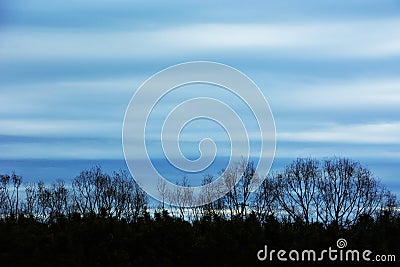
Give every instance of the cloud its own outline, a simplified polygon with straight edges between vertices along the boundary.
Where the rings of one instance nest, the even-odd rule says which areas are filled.
[[[284,24],[260,23],[205,23],[150,30],[129,30],[110,32],[80,32],[43,30],[34,32],[27,28],[8,29],[1,31],[0,57],[4,61],[22,60],[65,59],[78,58],[82,60],[95,59],[110,59],[123,58],[138,59],[171,58],[186,55],[201,55],[205,53],[270,53],[275,56],[302,58],[324,58],[335,60],[342,58],[375,58],[395,56],[400,55],[400,32],[392,30],[400,27],[400,20],[392,18],[375,20],[335,21],[319,21],[303,23]]]
[[[281,1],[274,3],[254,5],[236,5],[211,1],[194,5],[177,1],[156,4],[143,1],[79,1],[54,3],[48,0],[36,1],[17,1],[7,3],[0,30],[0,135],[23,138],[16,142],[0,136],[0,150],[13,157],[119,157],[122,122],[125,109],[136,88],[152,74],[170,65],[190,60],[212,60],[227,63],[245,72],[261,86],[275,115],[279,142],[286,145],[277,152],[291,157],[309,152],[313,155],[334,154],[339,143],[347,145],[342,151],[357,154],[351,147],[358,145],[359,154],[397,156],[398,151],[388,150],[387,145],[399,145],[400,81],[397,77],[397,59],[400,54],[400,22],[393,3],[369,0],[361,2],[320,1],[298,2]],[[154,123],[157,127],[163,120],[163,114],[180,100],[181,95],[160,105],[159,116],[155,116]],[[189,127],[186,138],[190,142],[199,140],[206,131],[200,127]],[[135,116],[147,116],[139,104]],[[246,122],[250,117],[243,110],[237,110]],[[236,141],[244,138],[233,131],[231,138]],[[93,142],[78,142],[80,138],[94,138]],[[104,144],[104,139],[113,139],[113,146]],[[222,134],[213,134],[217,141],[226,137]],[[254,128],[250,127],[250,135],[255,136]],[[45,138],[39,142],[29,138]],[[165,136],[167,142],[174,136]],[[380,150],[371,147],[380,146]]]
[[[343,143],[352,144],[395,144],[400,145],[400,122],[393,122],[391,123],[361,124],[347,125],[335,125],[325,126],[321,125],[313,130],[305,131],[278,132],[278,140],[282,141],[307,142]]]
[[[278,141],[275,157],[278,158],[285,158],[292,159],[298,157],[311,157],[320,158],[336,156],[341,157],[348,157],[356,159],[372,159],[378,161],[382,160],[393,161],[398,161],[400,158],[400,145],[386,144],[337,143],[327,142],[306,142],[282,141]],[[396,164],[392,165],[396,167]]]
[[[308,112],[316,110],[322,110],[326,111],[333,110],[340,112],[359,110],[367,111],[369,114],[378,111],[393,109],[397,110],[400,106],[400,80],[392,77],[373,78],[367,77],[349,80],[345,79],[331,79],[308,81],[280,82],[274,90],[265,90],[276,108],[287,112],[295,110],[299,111],[304,110]]]
[[[96,138],[88,139],[83,138],[77,139],[68,139],[68,138],[52,140],[51,138],[42,138],[39,140],[21,140],[14,142],[3,142],[0,135],[0,159],[123,159],[122,149],[120,145],[120,140],[108,139],[94,139]]]
[[[120,0],[90,0],[82,1],[72,0],[55,2],[50,0],[14,0],[12,1],[3,1],[2,6],[6,13],[4,21],[6,25],[34,26],[38,28],[60,28],[76,30],[96,30],[100,27],[104,30],[120,29],[132,25],[142,28],[163,27],[185,23],[213,22],[240,23],[277,21],[287,22],[292,21],[322,20],[329,18],[338,18],[342,19],[353,18],[363,18],[370,15],[376,18],[397,15],[398,6],[395,1],[387,0],[354,0],[344,1],[326,0],[322,2],[317,0],[297,1],[286,0],[278,1],[252,1],[249,5],[238,2],[205,0],[200,2],[191,2],[178,0],[166,1]],[[169,12],[165,12],[168,8]]]
[[[36,82],[6,85],[0,92],[0,120],[10,120],[14,119],[19,120],[69,120],[92,120],[101,122],[110,120],[122,123],[124,113],[129,101],[137,87],[143,82],[144,78],[132,76],[132,77],[120,79],[108,79],[100,78],[84,80],[68,81],[58,81]]]
[[[121,135],[122,122],[86,120],[69,120],[65,119],[54,120],[44,119],[38,120],[31,119],[27,120],[21,119],[16,119],[10,120],[4,119],[0,121],[0,135],[23,136],[59,137],[117,137]]]

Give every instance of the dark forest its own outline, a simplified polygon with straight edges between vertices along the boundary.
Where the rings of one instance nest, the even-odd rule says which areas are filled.
[[[14,173],[0,175],[0,251],[1,265],[8,266],[251,266],[344,266],[398,266],[399,257],[400,223],[399,203],[395,194],[391,193],[368,168],[363,167],[359,162],[344,158],[331,158],[320,160],[309,158],[297,158],[283,170],[270,173],[259,188],[253,190],[251,181],[257,174],[253,163],[238,162],[235,167],[226,171],[222,177],[227,184],[239,176],[240,180],[225,197],[206,205],[189,207],[195,200],[189,191],[179,192],[164,192],[165,203],[151,200],[127,171],[118,171],[111,174],[103,172],[100,165],[84,170],[68,184],[61,180],[49,185],[40,181],[33,183],[23,183],[23,178]],[[268,250],[314,250],[319,256],[321,251],[330,247],[338,249],[336,241],[340,239],[347,240],[346,249],[371,250],[370,262],[354,259],[350,261],[339,260],[331,261],[326,257],[320,261],[311,258],[301,261],[290,260],[283,262],[277,259],[260,261],[257,257],[258,252],[268,245]],[[180,199],[182,206],[167,205],[169,198]],[[207,174],[202,181],[205,185],[215,178]],[[382,255],[387,262],[376,262],[376,255]],[[184,178],[178,184],[190,186],[188,178]]]

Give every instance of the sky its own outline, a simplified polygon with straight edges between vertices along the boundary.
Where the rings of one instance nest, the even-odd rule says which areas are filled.
[[[265,95],[275,119],[277,144],[275,157],[280,158],[343,156],[370,162],[387,160],[391,162],[392,173],[397,172],[400,161],[400,2],[393,0],[362,0],[252,1],[238,3],[230,1],[133,1],[99,1],[1,0],[0,5],[0,159],[123,159],[121,136],[125,111],[131,98],[139,86],[152,75],[172,65],[197,60],[219,62],[233,67],[244,73],[255,82]],[[196,157],[200,128],[217,139],[225,134],[220,127],[204,122],[200,125],[193,125],[183,132],[187,142],[182,148],[185,154]],[[158,111],[163,114],[180,101],[183,93],[164,99]],[[155,117],[152,125],[161,125],[163,116]],[[204,88],[203,93],[208,94],[210,90]]]

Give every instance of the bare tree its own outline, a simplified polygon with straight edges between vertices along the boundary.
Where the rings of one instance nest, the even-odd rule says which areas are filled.
[[[398,200],[396,195],[387,190],[384,193],[382,204],[380,211],[381,215],[385,214],[390,217],[393,218],[394,218],[397,216],[399,216],[400,210],[400,204]]]
[[[266,178],[260,186],[255,192],[252,204],[252,208],[260,222],[265,222],[269,216],[275,216],[278,210],[277,182],[273,179],[274,175],[270,175],[272,176]]]
[[[222,191],[225,185],[225,181],[218,180],[213,182],[215,176],[207,174],[203,176],[202,184],[203,188],[200,195],[199,200],[202,203],[208,203],[199,207],[199,212],[201,216],[216,216],[225,217],[225,199],[224,197],[214,200],[217,195],[221,195],[221,191]]]
[[[225,184],[226,188],[232,188],[224,197],[227,206],[230,211],[231,218],[235,216],[244,219],[247,215],[247,210],[250,204],[251,192],[255,190],[255,185],[257,185],[258,177],[255,166],[253,161],[247,162],[244,158],[242,160],[233,165],[233,167],[229,168],[224,172],[223,177]]]
[[[201,193],[200,198],[201,202],[204,203],[208,203],[201,206],[201,212],[203,216],[208,215],[214,214],[214,210],[212,201],[214,192],[210,186],[207,187],[204,187]],[[204,175],[202,181],[202,186],[204,186],[208,184],[211,184],[214,178],[213,176],[208,174],[209,175]]]
[[[379,182],[375,179],[370,171],[359,164],[361,163],[344,158],[335,158],[333,159],[328,159],[324,161],[323,174],[319,182],[319,189],[321,193],[323,207],[319,216],[325,224],[332,223],[342,226],[348,226],[352,224],[358,219],[361,214],[373,215],[381,205],[384,191]]]
[[[70,207],[69,202],[69,192],[65,185],[64,181],[60,180],[48,186],[45,185],[44,182],[40,181],[35,185],[29,185],[25,187],[26,197],[26,202],[25,207],[28,214],[38,218],[42,221],[52,221],[56,220],[61,217],[69,214]]]
[[[56,181],[58,182],[52,184],[50,189],[51,195],[51,200],[50,204],[51,210],[50,217],[55,218],[62,216],[67,215],[67,214],[69,210],[68,198],[69,192],[66,187],[64,181],[60,180]]]
[[[37,213],[37,199],[36,184],[32,183],[25,185],[25,195],[26,193],[25,200],[24,213],[27,215],[36,217]]]
[[[15,200],[14,205],[15,207],[14,212],[11,213],[16,215],[14,216],[18,216],[19,212],[19,189],[22,182],[22,177],[17,175],[14,172],[11,176],[12,181],[13,185],[13,196],[15,193]]]
[[[91,213],[95,214],[99,214],[101,210],[103,211],[107,205],[105,201],[104,195],[108,194],[107,190],[111,187],[111,179],[109,175],[102,172],[101,168],[97,166],[89,170],[82,171],[79,176],[75,177],[72,184],[73,191],[73,195],[74,203],[78,210],[82,214],[87,214]]]
[[[162,206],[162,210],[165,210],[165,201],[168,196],[169,193],[167,189],[167,184],[165,180],[160,178],[159,179],[157,183],[157,189],[161,197]]]
[[[83,171],[80,175],[75,178],[72,184],[74,205],[79,213],[84,214],[96,214],[105,217],[115,217],[119,219],[123,218],[129,221],[136,221],[140,215],[145,209],[147,204],[147,197],[145,193],[133,179],[127,171],[114,172],[112,176],[102,172],[101,167],[96,167],[89,170]]]
[[[8,175],[0,175],[0,209],[1,215],[2,217],[6,217],[9,213],[10,212],[9,197],[9,186],[10,176]]]
[[[37,216],[40,220],[45,221],[49,218],[51,211],[51,193],[50,189],[46,187],[43,181],[39,181],[37,185],[36,193],[37,197]]]
[[[176,204],[176,208],[178,208],[181,219],[185,219],[185,217],[189,217],[189,220],[191,215],[191,211],[190,207],[196,206],[196,202],[194,198],[194,194],[188,179],[185,175],[180,182],[175,183],[180,187],[176,187],[176,189],[172,192],[170,192],[169,198],[173,201],[171,202]]]
[[[281,207],[288,215],[293,220],[298,220],[303,221],[307,224],[313,221],[314,218],[317,218],[316,214],[317,210],[316,203],[316,197],[318,193],[318,182],[321,175],[319,168],[319,161],[309,158],[305,159],[299,158],[288,166],[283,173],[277,175],[277,198]]]
[[[0,175],[0,196],[1,212],[4,217],[9,216],[12,218],[18,218],[19,210],[19,189],[21,185],[22,181],[22,177],[12,173],[12,176],[6,175]]]
[[[142,214],[146,211],[148,201],[146,193],[142,190],[138,183],[137,183],[131,178],[128,182],[130,186],[128,187],[132,189],[130,196],[129,206],[129,210],[133,210],[133,220],[136,221],[140,216]]]

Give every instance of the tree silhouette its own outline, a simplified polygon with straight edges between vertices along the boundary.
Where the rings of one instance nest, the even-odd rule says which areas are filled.
[[[271,249],[314,249],[319,252],[330,247],[335,247],[338,238],[345,238],[351,248],[366,249],[385,255],[396,254],[400,237],[400,206],[396,196],[389,191],[360,163],[346,158],[332,158],[319,161],[311,158],[298,158],[282,170],[270,174],[253,194],[252,179],[258,179],[254,164],[240,162],[225,173],[223,183],[234,183],[231,191],[224,197],[201,207],[189,208],[187,203],[197,203],[190,191],[167,192],[160,187],[167,197],[176,197],[181,206],[167,208],[163,205],[161,210],[148,208],[151,203],[142,189],[126,171],[106,173],[98,166],[83,171],[69,184],[59,180],[51,184],[41,182],[22,184],[22,178],[16,174],[0,176],[0,254],[3,266],[174,266],[178,265],[201,266],[264,266],[266,262],[257,261],[256,253],[266,245]],[[337,265],[331,262],[281,262],[268,262],[269,266],[304,266]],[[201,198],[210,199],[217,189],[202,192]],[[339,265],[364,266],[365,262],[347,262],[341,261]],[[374,262],[374,266],[395,266],[397,262]],[[209,184],[214,178],[210,175],[203,177],[203,184]],[[17,193],[22,188],[26,189],[24,198]],[[187,179],[180,183],[190,189]]]

